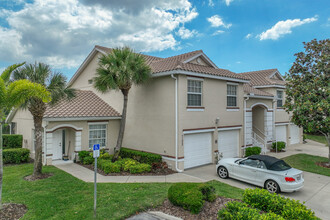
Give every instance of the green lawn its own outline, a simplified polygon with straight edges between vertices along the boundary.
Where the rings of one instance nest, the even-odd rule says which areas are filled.
[[[93,183],[86,183],[52,166],[44,167],[44,172],[51,172],[55,175],[47,179],[30,182],[23,180],[23,177],[32,173],[33,167],[32,163],[23,165],[9,166],[4,167],[3,202],[23,203],[28,206],[28,211],[23,219],[92,219],[93,215]],[[162,204],[167,195],[167,191],[171,184],[163,183],[130,183],[126,184],[108,183],[98,183],[98,219],[122,219],[145,209]],[[216,189],[218,195],[241,199],[243,191],[234,187],[215,181],[210,182]]]
[[[307,140],[308,139],[324,144],[328,145],[327,144],[327,143],[326,139],[324,135],[319,135],[305,134]]]
[[[330,169],[328,168],[321,167],[315,164],[317,162],[326,162],[330,159],[323,157],[316,156],[305,154],[295,154],[297,155],[292,155],[284,158],[285,161],[290,165],[295,168],[305,171],[323,175],[330,176]]]

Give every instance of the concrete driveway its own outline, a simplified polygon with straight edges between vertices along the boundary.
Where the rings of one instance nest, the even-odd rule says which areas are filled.
[[[291,193],[280,193],[284,196],[299,200],[302,202],[306,202],[307,207],[313,210],[319,218],[326,220],[330,220],[330,177],[311,173],[307,172],[304,172],[304,177],[305,181],[303,189],[299,191]],[[185,174],[202,179],[205,181],[216,180],[242,189],[251,188],[255,188],[255,186],[236,180],[232,179],[220,179],[216,173],[214,164],[195,168],[184,171]],[[286,153],[274,155],[273,156],[280,158],[294,154],[300,153],[304,153],[317,155],[322,156],[327,156],[328,149],[324,145],[309,143],[308,145],[302,144],[294,145],[289,148]]]

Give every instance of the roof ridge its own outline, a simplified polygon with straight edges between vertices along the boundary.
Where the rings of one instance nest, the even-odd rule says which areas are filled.
[[[135,52],[133,53],[144,55],[142,56],[146,56],[160,59],[165,59],[160,57],[154,56],[153,56],[141,53],[137,52]],[[111,48],[98,45],[95,45],[95,47],[104,48],[109,50],[113,50],[115,48]]]
[[[240,74],[248,74],[256,72],[268,71],[272,70],[276,71],[275,70],[279,71],[278,70],[277,68],[272,68],[274,69],[270,69],[258,70],[252,71],[237,73]]]
[[[165,59],[173,58],[176,57],[186,55],[190,53],[201,52],[203,52],[203,50],[199,49],[201,50],[197,50],[188,52],[181,54],[176,55],[164,58]]]

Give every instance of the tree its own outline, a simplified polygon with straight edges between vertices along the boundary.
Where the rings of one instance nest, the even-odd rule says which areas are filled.
[[[304,127],[308,132],[317,131],[321,133],[326,137],[329,149],[329,164],[330,162],[330,120],[329,116],[330,104],[330,40],[328,39],[318,41],[315,39],[310,42],[304,44],[305,52],[295,53],[296,59],[286,76],[287,83],[286,88],[286,102],[284,106],[287,112],[292,112],[292,120],[296,125]]]
[[[114,156],[112,160],[113,162],[116,161],[119,155],[124,135],[126,120],[128,97],[129,92],[133,84],[134,85],[140,85],[146,83],[149,79],[151,75],[151,71],[150,67],[146,63],[144,57],[140,54],[134,53],[133,50],[128,47],[118,48],[112,50],[111,53],[101,56],[99,60],[98,66],[94,80],[94,87],[101,92],[105,93],[111,90],[119,90],[122,92],[124,100],[123,101],[123,106],[122,115],[118,137],[116,146],[114,150]]]
[[[14,71],[13,78],[15,80],[27,79],[29,81],[43,85],[50,94],[52,100],[47,104],[52,105],[57,104],[62,98],[70,99],[75,96],[75,90],[66,86],[66,77],[61,73],[53,72],[49,65],[41,63],[36,63],[34,64],[27,64],[18,70]],[[33,177],[36,178],[42,175],[42,130],[43,132],[42,123],[43,117],[47,107],[46,102],[38,97],[31,97],[22,104],[21,107],[29,110],[33,117],[35,132],[35,155]]]
[[[0,77],[0,115],[2,119],[6,110],[12,107],[18,106],[25,102],[28,98],[35,97],[47,102],[51,99],[50,95],[43,86],[35,83],[33,83],[27,80],[19,80],[15,82],[11,83],[10,80],[11,73],[16,69],[25,64],[23,63],[19,64],[15,64],[5,69],[2,73]],[[1,119],[0,124],[0,211],[2,208],[2,190],[3,168],[3,157],[2,152],[3,148],[2,131],[2,126],[3,122]]]

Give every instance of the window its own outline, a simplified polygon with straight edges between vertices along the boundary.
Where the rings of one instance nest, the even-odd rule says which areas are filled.
[[[193,107],[201,107],[202,105],[202,81],[198,80],[188,80],[188,106]]]
[[[283,91],[279,90],[277,90],[277,107],[280,108],[283,106]]]
[[[227,106],[230,107],[237,107],[237,87],[238,86],[234,85],[227,84]]]
[[[89,127],[89,147],[92,148],[94,144],[100,144],[100,147],[105,147],[106,145],[106,137],[107,125],[105,124],[90,124]]]
[[[89,81],[88,79],[88,84],[92,84],[93,82],[93,80],[91,78]]]
[[[240,162],[241,165],[244,165],[257,168],[258,166],[258,160],[251,159],[247,159]]]

